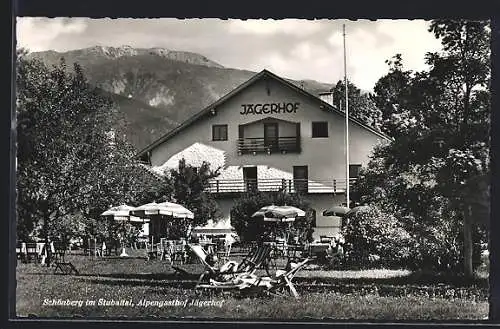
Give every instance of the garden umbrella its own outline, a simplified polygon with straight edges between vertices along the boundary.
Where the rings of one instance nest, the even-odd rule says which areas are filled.
[[[119,221],[142,222],[147,222],[150,220],[149,219],[137,217],[130,214],[130,211],[135,209],[135,207],[129,206],[125,204],[123,204],[118,206],[112,207],[101,214],[101,216],[106,217],[112,217],[115,221]]]
[[[291,206],[278,206],[272,205],[263,207],[252,215],[252,217],[257,218],[263,217],[264,221],[279,222],[290,222],[295,221],[296,217],[305,217],[305,211],[295,207]]]
[[[346,215],[351,209],[347,207],[343,206],[334,206],[324,211],[323,212],[323,216],[338,216],[342,217]]]
[[[357,206],[351,209],[347,207],[341,206],[335,206],[331,208],[326,210],[323,212],[323,216],[334,216],[345,217],[345,216],[357,213],[361,211],[366,211],[370,209],[370,207],[365,205],[361,206]]]
[[[263,218],[265,222],[275,222],[279,223],[288,222],[288,230],[285,234],[285,240],[288,241],[289,231],[291,223],[295,221],[296,217],[305,217],[305,211],[295,207],[291,206],[278,206],[272,205],[263,207],[252,215],[253,218]]]
[[[152,202],[138,207],[130,210],[130,214],[134,216],[142,217],[146,217],[154,215],[162,215],[177,218],[185,218],[194,219],[194,213],[182,206],[178,204],[170,202],[164,202],[160,203]]]
[[[101,216],[108,217],[113,217],[126,218],[130,216],[130,211],[136,208],[123,204],[118,206],[112,207],[101,214]]]
[[[151,218],[151,220],[155,219],[154,222],[156,225],[160,225],[160,217],[168,219],[169,218],[179,218],[194,219],[194,213],[189,210],[181,205],[175,203],[169,202],[155,203],[157,202],[152,202],[147,204],[142,205],[130,211],[130,215],[141,217]],[[154,243],[154,238],[155,234],[152,234],[152,246]]]

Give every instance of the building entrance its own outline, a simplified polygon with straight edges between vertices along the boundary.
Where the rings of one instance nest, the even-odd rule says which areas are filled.
[[[257,188],[257,167],[244,167],[243,169],[243,173],[245,188],[246,191],[256,190]]]
[[[274,122],[272,123],[264,123],[264,146],[272,151],[278,150],[279,146],[279,138],[278,123]]]

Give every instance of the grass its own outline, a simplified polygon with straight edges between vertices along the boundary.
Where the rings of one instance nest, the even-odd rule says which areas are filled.
[[[459,280],[433,283],[430,277],[405,271],[377,270],[355,271],[326,271],[306,269],[300,272],[294,281],[301,296],[299,300],[265,296],[251,297],[230,293],[209,294],[192,289],[202,268],[199,264],[182,265],[191,275],[183,277],[176,276],[168,263],[156,260],[149,261],[139,257],[94,259],[77,255],[66,257],[79,269],[79,276],[53,275],[53,269],[34,264],[17,264],[17,298],[16,309],[18,317],[109,318],[145,318],[149,319],[184,318],[254,319],[296,320],[329,318],[339,320],[475,320],[487,318],[488,310],[486,278],[470,284],[461,284]],[[461,289],[473,293],[459,296],[442,294],[431,296],[419,294],[415,290],[431,286],[437,289]],[[82,300],[83,306],[58,306],[44,305],[44,299]],[[187,301],[186,305],[177,306],[156,304],[146,307],[138,305],[141,299],[158,302]],[[98,305],[99,299],[132,301],[133,306],[108,306]],[[192,305],[191,301],[212,301],[214,305]],[[95,301],[97,305],[86,305],[86,301]]]

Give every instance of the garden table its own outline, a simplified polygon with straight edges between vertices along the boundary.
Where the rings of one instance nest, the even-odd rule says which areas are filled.
[[[320,254],[325,252],[330,246],[330,243],[311,243],[308,248],[308,252],[310,256],[316,256]]]
[[[286,250],[288,259],[289,258],[299,258],[304,250],[304,246],[300,244],[288,244]]]

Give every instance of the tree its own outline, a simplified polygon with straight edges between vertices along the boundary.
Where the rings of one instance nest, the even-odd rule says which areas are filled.
[[[88,84],[81,69],[77,64],[71,73],[63,61],[57,66],[49,68],[39,61],[26,58],[21,50],[18,57],[16,78],[17,114],[17,192],[18,238],[29,239],[36,228],[41,227],[37,232],[47,243],[52,239],[63,239],[62,235],[67,235],[69,226],[78,224],[77,214],[81,214],[86,220],[95,219],[109,206],[128,201],[138,197],[136,191],[154,179],[142,169],[139,164],[132,161],[130,148],[126,148],[121,135],[114,135],[113,131],[120,131],[116,124],[116,112],[112,103],[97,89]],[[51,264],[49,255],[47,265]],[[145,190],[151,190],[146,185]]]
[[[456,266],[462,263],[465,275],[471,276],[473,272],[472,260],[473,248],[473,217],[484,216],[488,209],[484,210],[488,202],[488,184],[477,184],[477,180],[485,182],[489,176],[489,93],[487,89],[489,84],[489,28],[486,22],[435,20],[430,24],[430,31],[442,40],[443,52],[427,54],[427,60],[430,70],[414,73],[402,71],[398,57],[392,71],[377,83],[376,94],[378,104],[386,105],[384,112],[388,122],[384,123],[386,128],[395,139],[388,145],[376,150],[368,167],[358,184],[359,194],[364,196],[365,201],[389,204],[402,220],[406,221],[408,229],[419,234],[429,244],[441,245],[443,252],[455,252],[460,258],[453,258]],[[441,232],[450,232],[448,237],[441,236]],[[462,236],[457,236],[459,227],[462,227]],[[474,191],[473,186],[478,186],[482,191]],[[397,112],[391,114],[389,104]],[[470,197],[471,191],[476,197]]]
[[[209,181],[219,175],[218,169],[214,171],[210,169],[210,164],[204,161],[200,167],[195,167],[186,163],[184,158],[179,161],[178,168],[170,170],[166,178],[170,183],[173,188],[172,196],[174,201],[181,204],[194,213],[193,225],[198,226],[206,225],[209,219],[217,222],[221,217],[221,212],[214,198],[207,190],[209,186]],[[182,221],[172,226],[171,234],[175,234],[180,236],[184,236],[183,232],[186,232],[188,223],[187,221]]]
[[[372,127],[380,131],[382,122],[382,113],[371,99],[370,95],[361,91],[360,89],[348,80],[348,88],[349,116],[357,119],[371,127]],[[343,81],[339,80],[336,85],[332,89],[333,95],[333,104],[338,104],[341,110],[345,110],[345,85]]]
[[[402,109],[407,108],[406,103],[409,99],[410,83],[414,72],[403,70],[403,62],[401,54],[397,54],[391,59],[385,61],[389,66],[389,73],[378,80],[374,88],[374,93],[370,96],[375,105],[381,112],[382,119],[381,130],[392,137],[398,137],[394,130],[396,127],[393,126],[393,116],[400,114]]]

